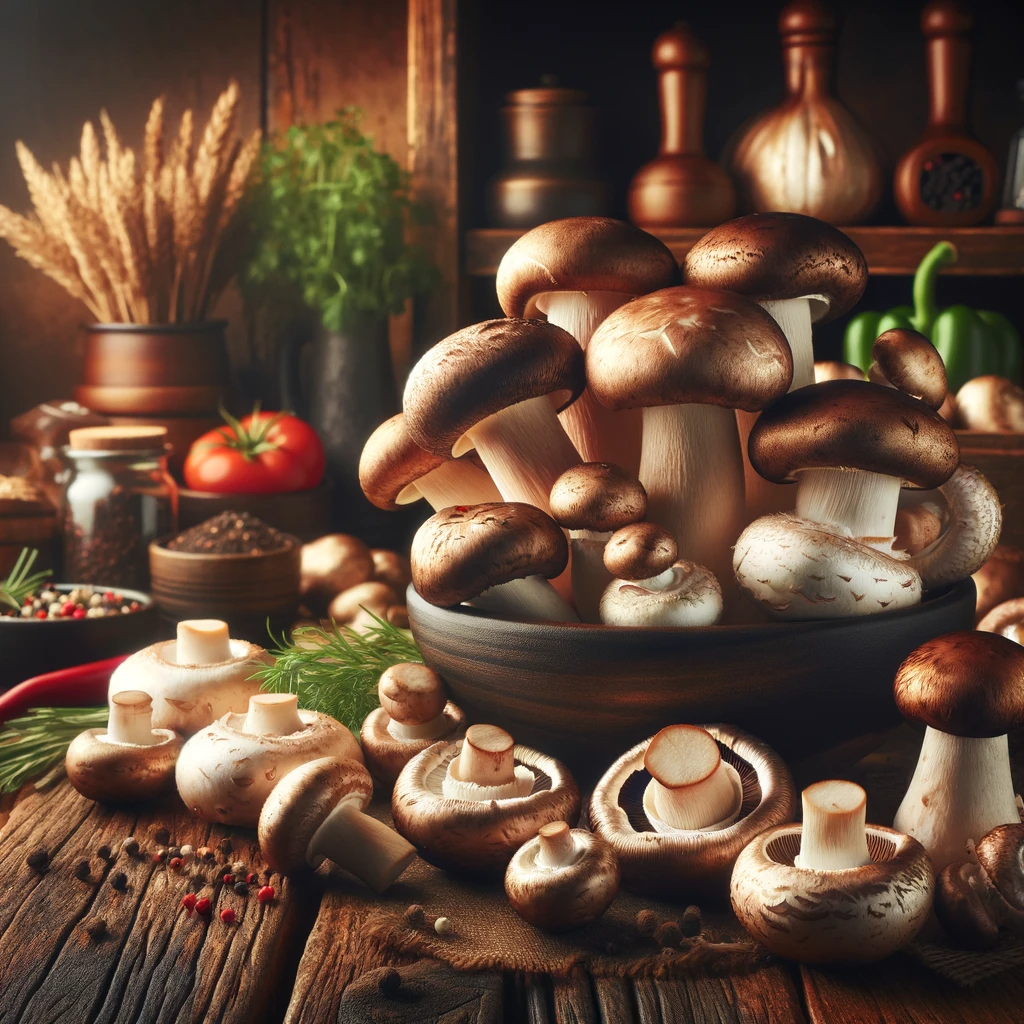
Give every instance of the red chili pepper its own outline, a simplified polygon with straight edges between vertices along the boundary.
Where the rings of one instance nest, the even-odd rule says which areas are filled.
[[[123,655],[117,657],[59,670],[30,678],[0,695],[0,724],[23,714],[31,708],[40,707],[81,707],[106,705],[110,673],[129,656]]]

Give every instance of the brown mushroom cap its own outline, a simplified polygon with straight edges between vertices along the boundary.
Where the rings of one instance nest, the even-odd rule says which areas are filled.
[[[896,477],[918,488],[935,488],[946,482],[959,464],[959,446],[951,427],[925,404],[893,388],[867,382],[839,380],[810,385],[791,392],[762,413],[752,429],[748,443],[750,463],[761,476],[776,483],[791,482],[798,471],[830,467],[862,470]]]
[[[531,398],[554,395],[560,410],[577,398],[586,384],[583,353],[575,339],[563,329],[544,321],[511,318],[491,320],[464,328],[439,342],[420,359],[408,377],[403,402],[406,429],[418,446],[447,459],[460,438],[476,424],[494,413]]]
[[[975,627],[980,631],[995,633],[1015,639],[1014,632],[1019,636],[1024,632],[1021,628],[1024,624],[1024,598],[1013,598],[991,609],[983,619]]]
[[[374,709],[365,719],[360,732],[360,740],[367,765],[375,779],[387,786],[393,785],[401,771],[410,759],[442,739],[452,741],[466,730],[466,718],[464,712],[453,703],[447,702],[441,712],[445,723],[438,731],[437,735],[420,739],[404,739],[393,736],[388,728],[391,718],[383,708]]]
[[[785,394],[792,380],[793,364],[789,344],[775,321],[757,303],[728,292],[681,286],[650,293],[625,304],[607,317],[592,336],[585,356],[588,386],[600,404],[613,409],[699,403],[756,411]]]
[[[685,281],[690,285],[734,291],[757,301],[780,300],[810,296],[822,296],[826,301],[812,305],[812,320],[823,322],[843,315],[859,301],[867,285],[868,269],[863,254],[850,238],[833,226],[811,217],[792,213],[760,213],[737,218],[713,229],[703,236],[686,255],[683,268]]]
[[[944,364],[937,350],[923,334],[910,329],[894,328],[883,333],[875,340],[872,350],[873,363],[871,379],[875,381],[875,371],[880,372],[883,379],[875,383],[883,383],[887,380],[895,388],[921,400],[937,411],[942,405],[947,395],[947,382]]]
[[[445,456],[427,452],[415,443],[405,426],[404,413],[397,413],[377,427],[365,443],[360,457],[358,473],[361,489],[370,502],[381,509],[392,510],[399,508],[399,498],[404,490],[445,462]]]
[[[862,381],[866,379],[864,372],[857,366],[841,361],[824,361],[815,361],[814,366],[815,383],[820,383],[829,380],[845,379]]]
[[[945,867],[936,880],[934,906],[936,917],[947,934],[959,944],[974,949],[985,949],[995,945],[999,936],[998,894],[980,866],[972,862],[954,862]]]
[[[402,598],[391,586],[379,581],[371,580],[356,585],[345,590],[335,596],[328,606],[328,617],[341,624],[351,623],[359,614],[362,609],[366,609],[383,618],[387,608],[401,602]]]
[[[176,762],[184,740],[170,729],[154,729],[153,733],[162,737],[161,742],[146,746],[108,742],[99,739],[107,733],[106,727],[81,732],[69,745],[65,759],[65,769],[72,786],[90,800],[109,803],[136,802],[152,800],[173,788]]]
[[[312,597],[328,601],[340,592],[370,579],[373,574],[373,562],[367,546],[356,537],[346,534],[329,534],[302,546],[301,553],[301,592],[304,598]]]
[[[607,463],[592,462],[579,464],[567,470],[555,481],[550,494],[551,515],[560,526],[572,530],[611,531],[644,518],[647,510],[647,492],[636,477],[617,466]]]
[[[454,506],[438,511],[420,527],[413,540],[411,552],[413,583],[418,593],[430,603],[441,606],[454,606],[496,585],[533,575],[555,578],[564,570],[568,559],[568,546],[563,532],[546,512],[526,503],[487,503],[474,506]]]
[[[1003,636],[988,632],[964,631],[941,636],[918,647],[901,665],[895,680],[894,697],[904,718],[921,722],[947,735],[980,738],[1000,736],[1024,725],[1024,648]]]
[[[734,726],[722,725],[701,725],[718,743],[723,756],[740,774],[744,796],[739,818],[731,825],[716,831],[637,831],[632,821],[642,819],[642,794],[649,778],[643,766],[649,739],[642,742],[618,758],[596,785],[590,803],[591,829],[611,844],[618,855],[624,887],[636,892],[654,894],[661,898],[715,895],[725,897],[733,864],[741,851],[762,830],[793,819],[797,806],[795,786],[785,762],[767,745]]]
[[[648,522],[638,522],[619,528],[609,539],[604,548],[603,559],[605,567],[616,579],[639,580],[649,579],[665,571],[675,563],[678,557],[677,543],[671,534],[656,524]]]
[[[993,608],[1013,598],[1024,597],[1024,550],[1011,545],[999,544],[982,567],[972,575],[977,589],[976,621],[980,622]]]
[[[443,797],[442,782],[449,763],[460,753],[461,743],[438,742],[410,760],[397,779],[392,798],[392,811],[397,831],[416,846],[427,861],[445,869],[472,874],[495,874],[504,871],[515,850],[536,834],[541,826],[552,821],[576,822],[582,801],[579,790],[568,769],[557,760],[523,745],[513,747],[514,763],[530,768],[538,778],[529,796],[489,801],[472,801]]]
[[[264,861],[271,869],[287,873],[296,871],[307,865],[307,850],[315,833],[342,799],[355,800],[361,810],[369,804],[373,791],[372,779],[366,769],[356,761],[329,757],[324,757],[306,763],[287,773],[274,788],[264,804],[258,823],[258,837]]]
[[[968,380],[956,394],[956,418],[959,426],[972,430],[997,433],[1019,433],[1024,431],[1024,388],[1004,377],[992,375],[985,375]]]
[[[443,682],[439,674],[428,666],[417,663],[401,663],[387,667],[379,679],[378,692],[381,706],[391,719],[402,724],[413,725],[428,723],[441,713],[446,702]]]
[[[1010,906],[1019,911],[1024,910],[1024,829],[1024,823],[998,825],[976,842],[975,851],[978,862],[1002,897]]]
[[[537,316],[536,299],[540,294],[563,291],[605,292],[638,295],[673,285],[679,281],[679,269],[669,248],[654,236],[626,222],[603,217],[574,217],[547,222],[525,233],[507,251],[498,268],[496,283],[498,301],[506,315],[512,317]]]
[[[387,549],[375,548],[370,551],[374,567],[374,580],[389,585],[398,595],[404,595],[407,588],[411,582],[411,569],[408,557],[398,552]]]

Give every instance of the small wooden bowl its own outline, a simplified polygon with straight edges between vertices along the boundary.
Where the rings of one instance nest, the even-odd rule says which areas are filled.
[[[156,639],[158,622],[156,606],[150,596],[138,591],[116,588],[117,592],[141,605],[139,612],[96,618],[42,620],[0,617],[0,689],[7,689],[30,677],[74,665],[83,664],[133,652],[147,646]],[[52,587],[60,593],[68,593],[84,584],[57,584]]]
[[[329,510],[330,494],[326,483],[309,490],[278,494],[225,494],[179,489],[178,527],[184,530],[224,511],[247,512],[284,533],[294,535],[304,542],[311,541],[329,532]]]
[[[149,548],[152,593],[159,608],[162,628],[170,634],[178,620],[196,618],[217,618],[228,622],[231,636],[265,646],[268,641],[268,624],[276,637],[287,630],[294,620],[300,598],[300,541],[290,536],[286,546],[276,551],[259,554],[224,554],[180,552],[168,549],[163,541],[154,541]]]
[[[672,723],[723,722],[736,725],[768,743],[787,760],[796,761],[901,722],[892,694],[897,667],[914,648],[938,635],[974,627],[975,586],[970,578],[928,597],[921,605],[891,613],[840,620],[699,628],[634,629],[583,624],[532,623],[497,619],[465,607],[446,609],[427,604],[410,586],[407,597],[411,629],[426,662],[444,677],[452,700],[464,710],[470,722],[489,722],[506,728],[515,739],[559,758],[583,779],[593,779],[628,748]]]

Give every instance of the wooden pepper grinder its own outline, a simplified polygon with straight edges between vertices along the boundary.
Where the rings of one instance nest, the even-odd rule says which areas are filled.
[[[805,214],[839,225],[858,224],[873,214],[884,192],[884,177],[875,144],[831,89],[838,25],[832,11],[818,0],[795,0],[784,7],[778,24],[783,46],[787,96],[782,105],[763,115],[747,130],[734,149],[730,165],[739,190],[741,205],[746,212],[784,211]]]
[[[998,166],[992,154],[970,135],[967,125],[967,107],[971,46],[969,35],[974,23],[970,10],[957,0],[934,0],[922,12],[921,27],[927,41],[930,117],[923,138],[901,158],[895,173],[894,188],[895,201],[907,222],[914,225],[967,226],[978,224],[992,213],[997,201]]]
[[[732,181],[719,165],[704,155],[703,138],[707,71],[711,58],[705,45],[685,23],[678,23],[658,37],[653,46],[652,62],[659,75],[659,92],[662,134],[659,155],[636,173],[629,188],[628,207],[631,221],[645,228],[717,225],[735,213],[735,191]]]

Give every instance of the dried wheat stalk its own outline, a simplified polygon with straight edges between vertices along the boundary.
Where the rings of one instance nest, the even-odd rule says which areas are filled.
[[[233,81],[216,102],[193,155],[194,125],[192,110],[185,110],[167,154],[164,150],[164,99],[154,101],[146,123],[140,162],[131,148],[124,146],[106,110],[100,113],[103,147],[91,122],[83,126],[79,154],[70,159],[66,173],[57,165],[48,173],[19,140],[17,152],[34,212],[25,218],[0,205],[0,236],[10,243],[18,256],[37,267],[83,303],[97,320],[141,323],[202,321],[230,278],[224,263],[238,234],[238,215],[259,152],[260,136],[257,131],[242,143],[235,138],[241,93]]]

